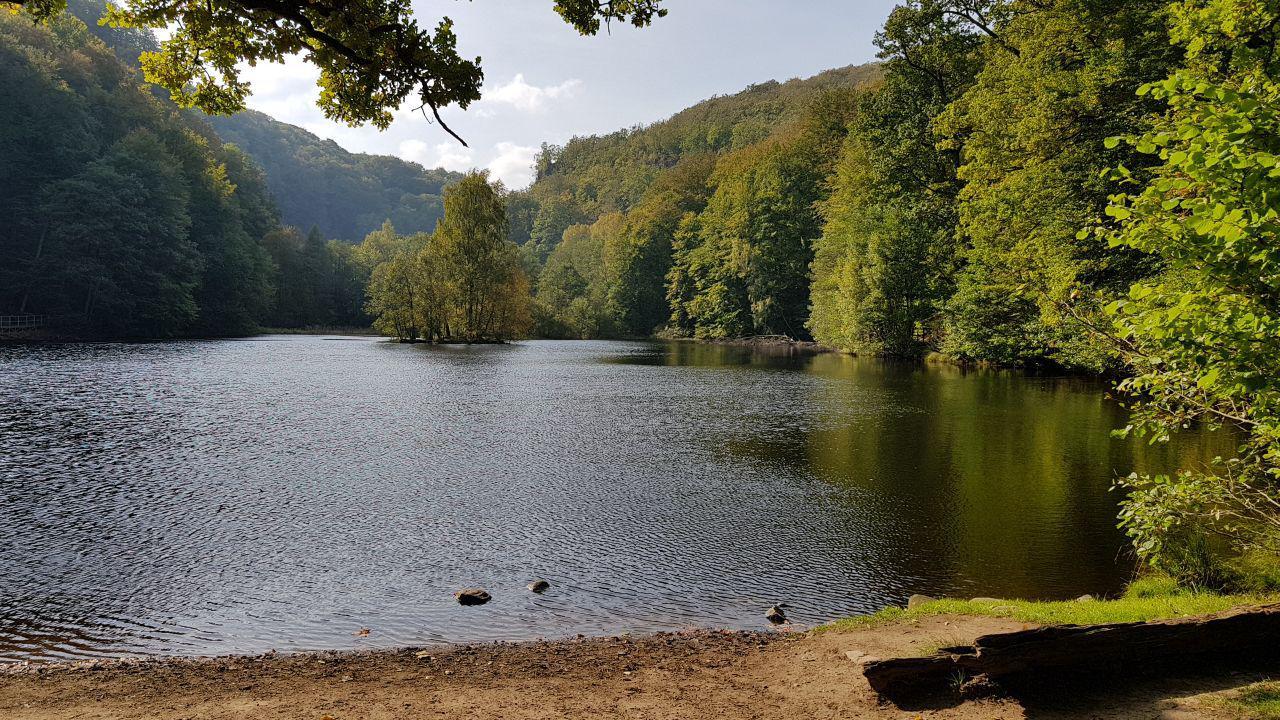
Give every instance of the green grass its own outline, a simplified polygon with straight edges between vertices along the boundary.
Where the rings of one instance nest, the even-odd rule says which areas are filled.
[[[1235,713],[1236,717],[1246,720],[1280,720],[1280,682],[1268,681],[1250,685],[1222,699],[1221,705]]]
[[[909,610],[890,607],[872,615],[842,619],[817,628],[815,632],[853,630],[943,615],[981,616],[1005,618],[1036,625],[1084,625],[1158,620],[1215,613],[1242,606],[1280,601],[1280,596],[1264,594],[1221,595],[1208,592],[1196,592],[1179,589],[1173,581],[1166,578],[1150,577],[1135,581],[1121,598],[1109,600],[1048,602],[1016,600],[977,601],[944,599],[928,603]]]

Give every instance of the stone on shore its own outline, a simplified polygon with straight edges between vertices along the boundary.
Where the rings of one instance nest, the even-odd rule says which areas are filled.
[[[773,624],[783,624],[787,622],[787,618],[783,610],[781,605],[774,605],[765,613],[765,617]]]

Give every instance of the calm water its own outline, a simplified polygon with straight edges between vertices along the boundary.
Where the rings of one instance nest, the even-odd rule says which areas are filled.
[[[789,356],[686,344],[547,342],[465,348],[402,346],[365,339],[269,337],[243,341],[0,347],[0,660],[135,654],[197,654],[385,646],[704,627],[761,628],[768,605],[786,600],[796,621],[807,624],[877,609],[912,593],[1052,597],[1115,591],[1129,572],[1108,489],[1116,474],[1177,462],[1174,449],[1135,447],[1107,436],[1122,417],[1095,382],[888,364],[833,355]],[[496,599],[480,609],[456,606],[451,593],[471,584],[487,587]],[[545,596],[530,595],[524,585],[541,576],[555,585]],[[1182,443],[1183,461],[1208,452],[1203,439]]]

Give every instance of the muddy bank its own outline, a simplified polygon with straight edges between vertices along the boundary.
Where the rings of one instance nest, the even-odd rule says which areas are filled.
[[[1193,695],[1246,684],[1250,678],[1226,678],[1168,681],[1087,698],[1060,699],[1030,707],[1013,698],[996,698],[945,709],[906,712],[881,704],[862,678],[861,665],[849,657],[911,653],[989,633],[1023,628],[1021,623],[993,618],[939,617],[888,626],[822,634],[721,632],[704,631],[646,636],[348,653],[335,653],[11,667],[0,671],[0,717],[17,720],[158,718],[162,720],[252,718],[368,719],[453,717],[509,719],[626,717],[631,718],[958,718],[1152,718],[1171,711],[1182,720],[1216,717],[1211,705],[1202,705]]]

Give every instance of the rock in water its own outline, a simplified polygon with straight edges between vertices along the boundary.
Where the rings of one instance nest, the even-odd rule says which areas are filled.
[[[908,599],[907,608],[912,609],[928,603],[935,602],[935,598],[920,594],[914,594]]]
[[[490,594],[482,588],[467,588],[455,593],[455,597],[458,603],[465,606],[483,605],[492,599]]]
[[[545,580],[539,579],[532,582],[527,586],[529,591],[540,594],[551,588],[551,584]]]
[[[783,608],[788,607],[784,604],[773,605],[766,613],[765,616],[772,624],[783,624],[787,622],[787,618],[783,609]]]

